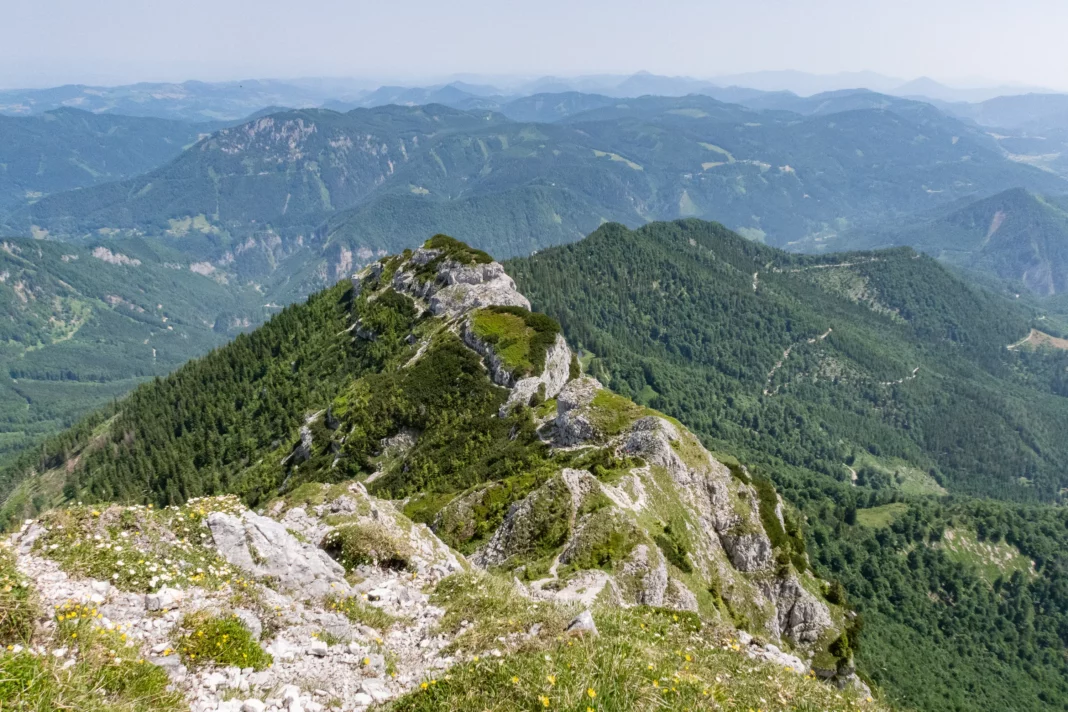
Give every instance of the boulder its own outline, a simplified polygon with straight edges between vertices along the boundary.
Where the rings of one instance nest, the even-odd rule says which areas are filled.
[[[595,637],[599,634],[594,620],[591,611],[587,609],[581,613],[570,622],[565,631],[567,635],[580,637],[591,636]]]
[[[164,586],[158,592],[145,594],[145,608],[149,611],[167,611],[178,607],[183,596],[182,591],[172,588]]]
[[[329,593],[350,594],[350,589],[344,578],[344,568],[318,547],[299,541],[281,523],[246,510],[240,517],[216,511],[208,516],[207,523],[219,554],[230,563],[257,577],[272,577],[283,590],[315,598],[321,597]]]

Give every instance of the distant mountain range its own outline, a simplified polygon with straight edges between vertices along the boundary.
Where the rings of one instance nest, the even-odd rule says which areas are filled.
[[[0,114],[29,115],[60,108],[78,108],[95,113],[111,113],[195,121],[236,120],[268,107],[309,108],[318,107],[343,111],[395,103],[410,105],[440,103],[461,109],[495,108],[514,100],[538,94],[559,94],[575,92],[621,98],[702,94],[726,101],[736,101],[766,93],[789,93],[807,97],[822,93],[863,88],[882,93],[939,102],[980,102],[997,97],[1048,91],[1038,87],[1021,86],[953,87],[925,77],[907,81],[870,72],[847,72],[825,75],[789,70],[726,75],[705,79],[640,72],[629,75],[592,75],[573,77],[543,77],[531,80],[471,77],[430,84],[381,84],[366,80],[317,78],[290,80],[248,80],[225,82],[144,83],[111,87],[72,85],[42,89],[16,89],[0,91]]]
[[[502,255],[520,255],[555,244],[574,241],[608,220],[637,226],[651,220],[691,217],[716,218],[750,237],[774,245],[821,250],[821,242],[854,228],[878,226],[964,198],[993,194],[1015,185],[1046,195],[1068,192],[1065,179],[1009,159],[987,132],[947,116],[928,104],[866,91],[845,91],[805,98],[783,93],[752,98],[755,109],[698,95],[628,99],[573,93],[527,97],[491,110],[464,111],[440,105],[413,107],[393,105],[341,113],[325,110],[283,111],[213,133],[161,167],[136,177],[51,195],[10,210],[2,222],[9,233],[78,240],[100,235],[155,236],[187,253],[190,261],[209,261],[222,273],[280,290],[292,300],[331,282],[380,254],[398,251],[436,228],[466,234],[479,246]]]
[[[204,352],[230,331],[239,330],[388,254],[399,252],[438,232],[461,234],[497,256],[521,256],[580,239],[608,221],[638,227],[650,221],[695,217],[718,220],[752,240],[801,252],[911,245],[949,262],[1041,295],[1062,293],[1068,266],[1062,254],[1068,181],[1056,174],[1058,161],[1036,162],[1024,151],[1054,139],[992,129],[919,101],[866,90],[842,90],[805,97],[790,93],[731,88],[729,103],[701,94],[628,98],[572,91],[511,98],[494,94],[493,86],[459,83],[432,90],[379,90],[376,101],[446,100],[462,106],[393,104],[345,111],[268,109],[240,122],[194,122],[63,109],[0,120],[0,233],[23,239],[5,287],[11,305],[9,373],[23,384],[11,402],[10,442],[27,443],[39,421],[44,431],[144,377],[166,371],[180,362],[145,342],[160,326],[94,326],[130,305],[169,304],[152,284],[190,295],[168,324],[183,316],[181,359]],[[99,247],[140,262],[103,262],[91,254]],[[28,361],[47,369],[41,378],[23,372]],[[91,306],[92,318],[74,315],[74,304]],[[26,237],[46,239],[36,251]],[[96,372],[101,357],[112,370]]]

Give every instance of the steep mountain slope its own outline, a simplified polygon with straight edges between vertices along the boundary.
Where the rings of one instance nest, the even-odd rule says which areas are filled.
[[[0,363],[2,375],[0,382],[0,452],[7,453],[73,423],[75,419],[121,395],[145,379],[164,374],[224,341],[228,336],[263,320],[265,314],[254,292],[219,283],[194,271],[171,252],[139,241],[118,241],[80,246],[35,240],[6,239],[0,243]]]
[[[415,688],[397,709],[427,709],[417,685],[438,669],[456,665],[432,698],[441,710],[525,693],[532,702],[582,700],[625,711],[653,705],[664,655],[679,660],[667,709],[690,707],[713,695],[728,709],[744,709],[762,697],[767,708],[867,706],[851,665],[858,624],[832,586],[812,575],[795,511],[779,498],[771,484],[731,458],[712,456],[682,424],[610,392],[581,371],[555,321],[533,311],[499,264],[485,254],[439,234],[418,251],[381,259],[357,277],[288,310],[257,331],[149,386],[42,448],[7,473],[15,487],[4,514],[19,516],[39,501],[186,503],[157,513],[143,507],[66,507],[23,529],[15,540],[21,567],[54,599],[57,567],[82,580],[107,576],[124,546],[137,546],[152,560],[174,549],[166,577],[132,567],[111,578],[127,616],[138,607],[125,592],[153,592],[143,599],[150,608],[231,610],[275,638],[269,649],[281,662],[256,688],[314,681],[356,709]],[[189,675],[198,654],[220,655],[196,643],[196,619],[171,614],[145,638],[189,700],[216,709],[222,693],[208,670]],[[738,654],[779,665],[775,676],[758,662],[729,695],[714,677]],[[505,658],[519,652],[513,679],[468,675],[481,656]],[[395,623],[404,632],[370,645],[378,632],[341,624],[335,613],[351,611],[352,619],[390,628],[390,614],[417,617]],[[543,666],[529,658],[569,660],[571,673],[547,668],[548,684],[537,698],[520,683]],[[644,638],[645,653],[593,676],[588,660],[602,664]],[[271,516],[256,515],[229,499],[197,499],[201,494],[235,492]],[[809,669],[849,690],[797,684]],[[566,621],[583,608],[593,609],[572,623],[567,635],[584,634],[585,646],[561,639]],[[202,587],[205,604],[188,605],[174,588]],[[729,647],[723,659],[694,655],[696,646],[721,646]],[[345,673],[343,663],[362,655],[364,672]],[[319,662],[288,657],[304,643]],[[312,624],[328,631],[318,643],[307,639]],[[254,638],[246,649],[252,662],[264,653]],[[163,541],[180,534],[186,545],[166,548]],[[604,626],[598,646],[590,645],[594,625]],[[431,589],[433,608],[413,585]],[[113,525],[118,521],[130,539],[124,545]]]
[[[204,135],[222,127],[219,123],[199,124],[151,118],[99,115],[75,109],[58,109],[30,117],[0,117],[0,212],[50,194],[122,179],[151,170],[177,157],[181,151]]]
[[[1068,698],[1064,658],[1066,517],[1063,507],[969,501],[962,492],[1022,499],[1062,497],[1064,452],[1061,440],[1068,402],[1037,373],[1063,370],[1065,359],[1056,353],[1009,351],[1004,347],[1028,333],[1027,315],[955,279],[933,260],[905,250],[806,257],[789,255],[754,244],[716,225],[688,221],[629,230],[609,225],[581,242],[506,264],[535,305],[557,318],[590,372],[619,392],[688,422],[714,448],[739,453],[752,472],[769,475],[805,516],[807,544],[821,575],[841,580],[865,621],[858,667],[905,707],[930,710],[1059,709]]]
[[[938,471],[945,484],[960,491],[1011,497],[1054,499],[1065,485],[1060,464],[1065,456],[1055,424],[1068,417],[1068,403],[1016,377],[1017,356],[1004,348],[1029,333],[1029,315],[958,281],[936,262],[906,249],[809,257],[788,254],[749,242],[713,223],[689,222],[651,225],[634,232],[608,225],[582,242],[510,262],[509,269],[538,306],[559,319],[573,342],[596,357],[590,370],[620,392],[677,415],[704,434],[731,442],[750,441],[756,449],[846,478],[844,460],[850,451],[875,449]]]
[[[1062,293],[1068,286],[1068,207],[1063,198],[1038,196],[1021,189],[1013,189],[932,217],[917,219],[894,230],[847,238],[850,243],[871,246],[908,245],[955,265],[982,272],[1019,284],[1037,295],[1047,296]]]

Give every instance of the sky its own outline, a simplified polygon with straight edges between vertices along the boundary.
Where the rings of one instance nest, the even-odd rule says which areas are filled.
[[[390,0],[374,3],[363,0],[90,0],[6,0],[0,4],[0,87],[35,87],[69,83],[119,84],[132,82],[327,76],[419,81],[460,73],[537,76],[646,71],[706,78],[752,71],[792,69],[817,73],[869,70],[904,79],[926,76],[957,83],[1010,82],[1068,90],[1068,3],[1063,0],[739,0]]]

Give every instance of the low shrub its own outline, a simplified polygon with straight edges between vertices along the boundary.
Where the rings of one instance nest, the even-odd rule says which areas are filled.
[[[324,537],[321,546],[350,572],[360,565],[372,565],[395,570],[406,570],[410,568],[410,560],[413,553],[410,546],[397,538],[381,526],[352,523],[338,527]]]
[[[262,649],[249,630],[236,616],[214,616],[205,612],[199,612],[185,616],[180,626],[187,631],[178,641],[178,651],[188,666],[192,667],[212,663],[222,666],[250,667],[261,671],[272,663],[272,657]]]

